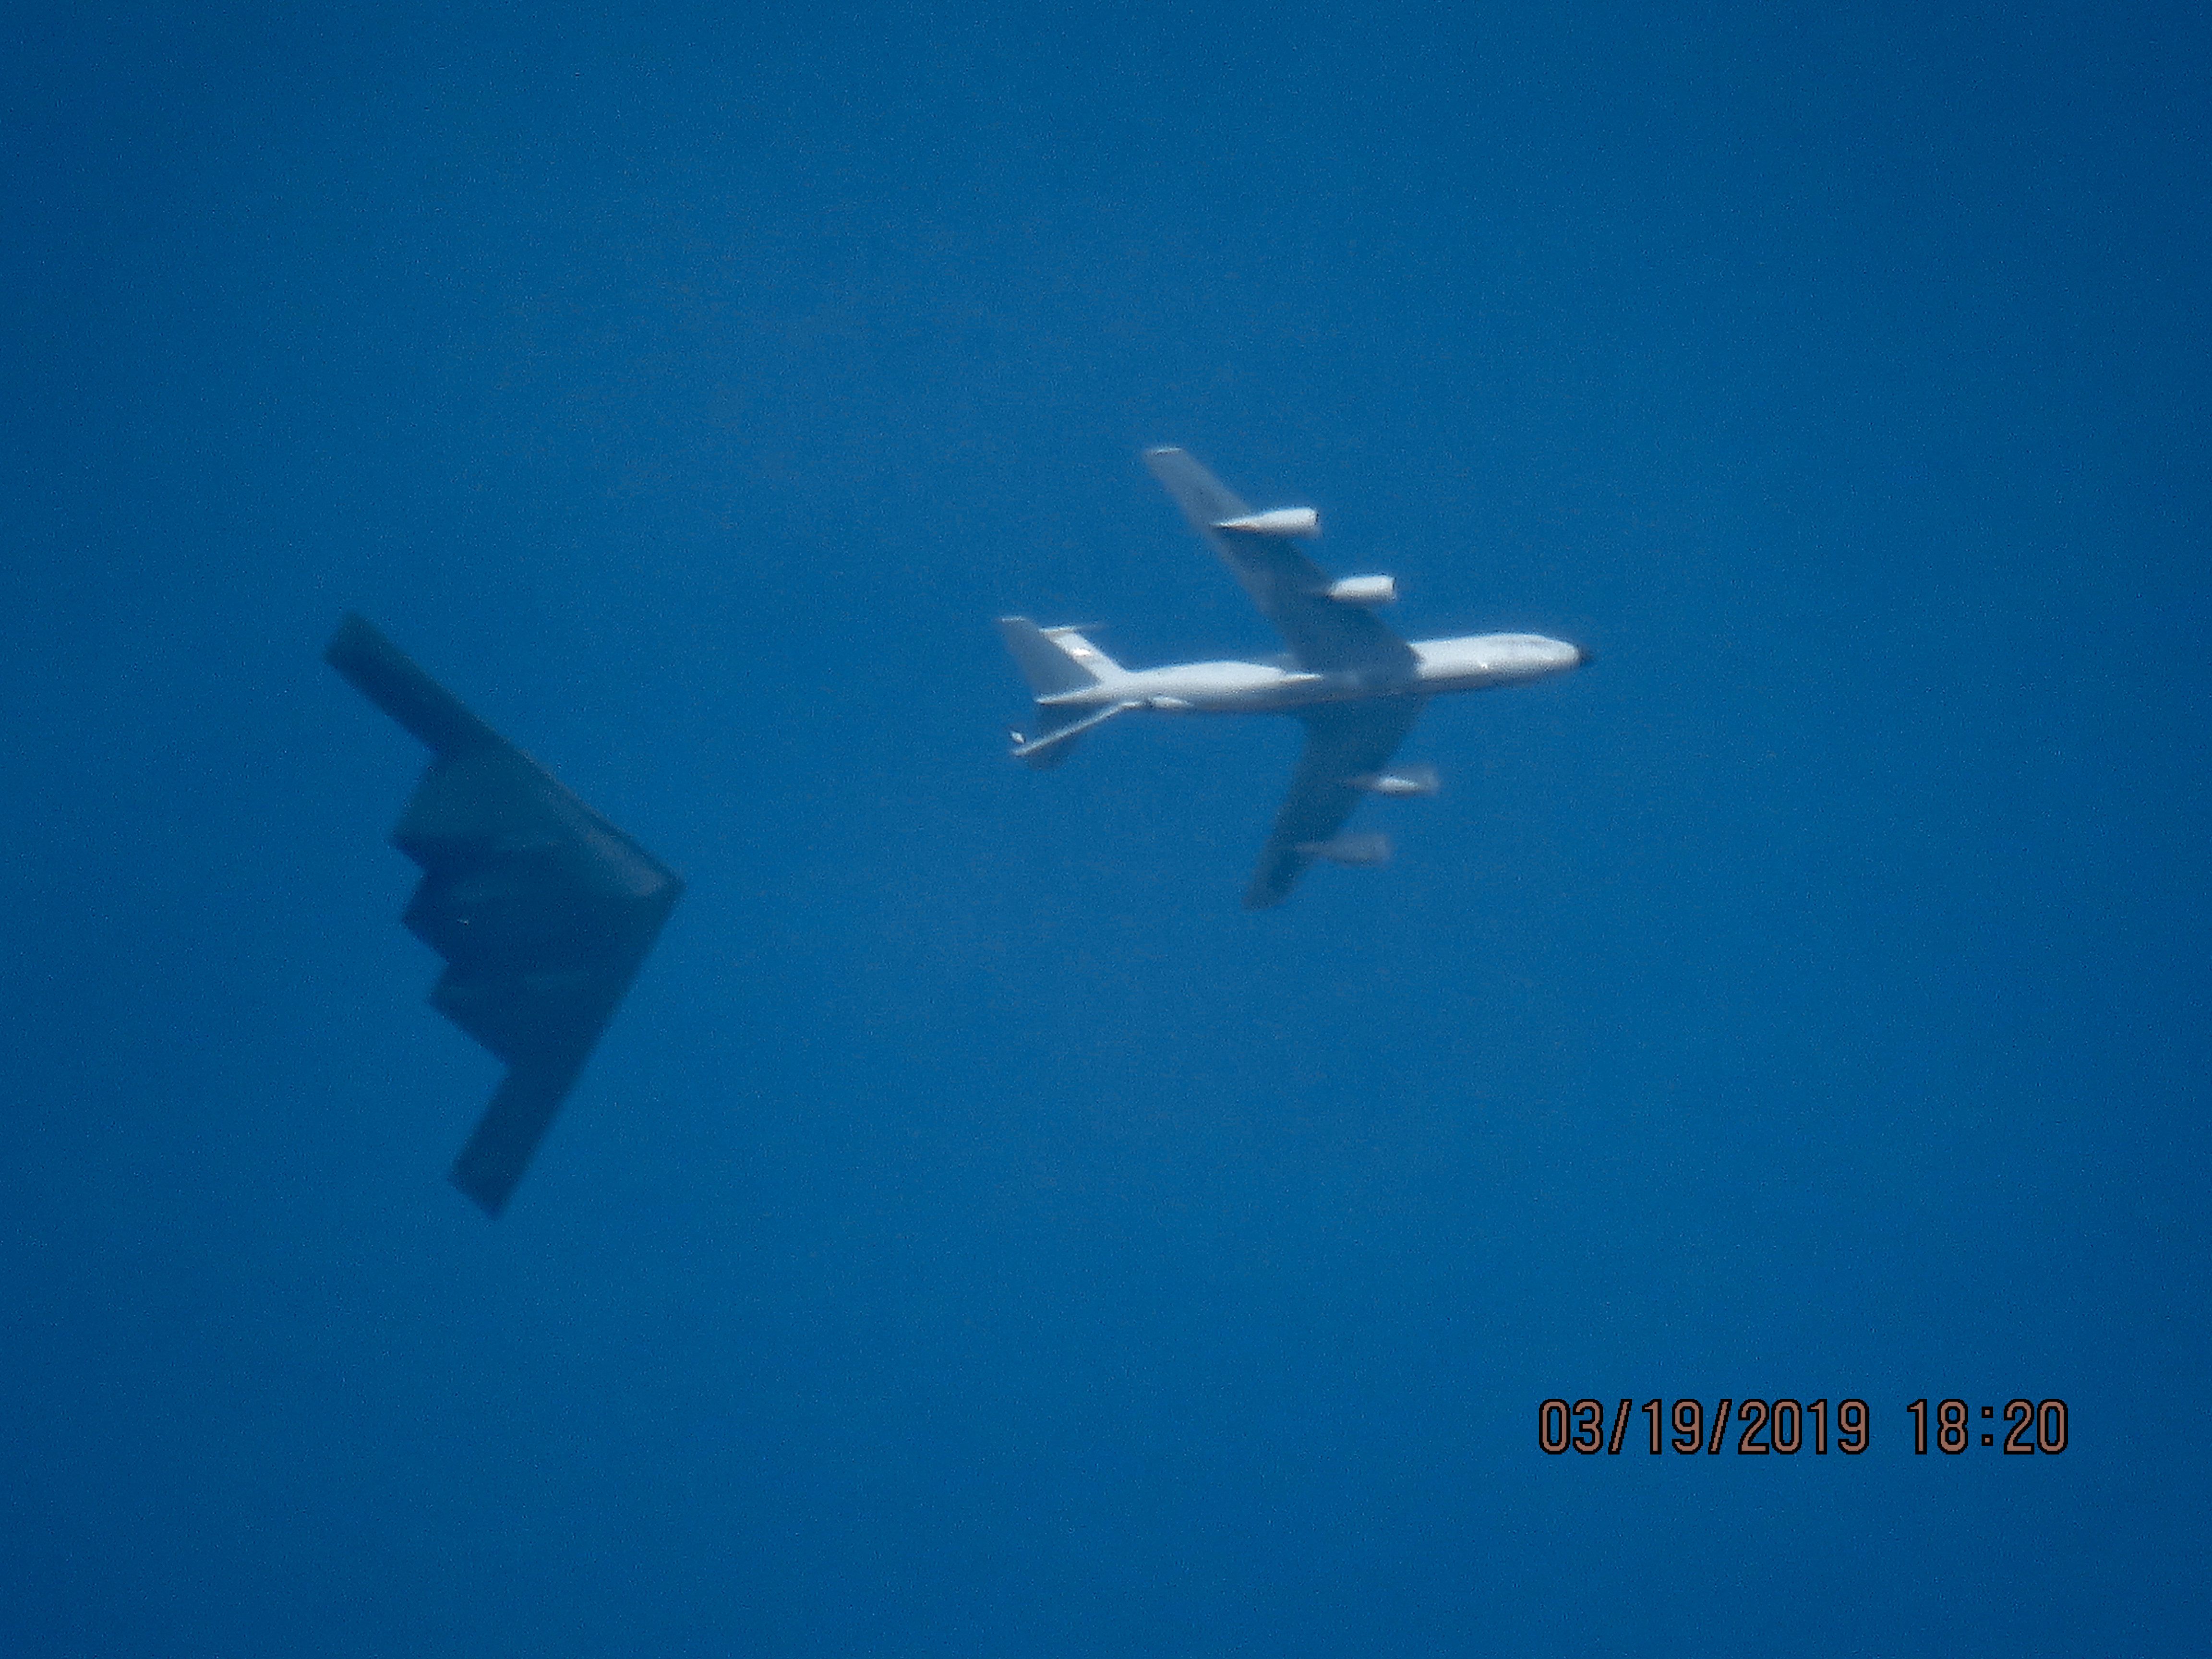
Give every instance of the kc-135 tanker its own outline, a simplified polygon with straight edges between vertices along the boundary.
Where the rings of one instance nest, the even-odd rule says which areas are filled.
[[[1291,648],[1284,658],[1190,663],[1138,671],[1122,669],[1075,628],[1041,629],[1024,617],[1001,617],[1000,633],[1036,696],[1034,730],[1013,732],[1012,755],[1035,768],[1059,764],[1081,735],[1127,712],[1292,714],[1306,726],[1304,748],[1243,901],[1249,908],[1279,905],[1316,858],[1349,864],[1380,864],[1389,847],[1381,834],[1340,835],[1364,792],[1396,796],[1434,793],[1437,775],[1428,766],[1392,769],[1389,763],[1431,696],[1526,682],[1581,666],[1590,656],[1578,646],[1536,635],[1497,634],[1406,642],[1374,613],[1397,598],[1395,579],[1376,574],[1332,579],[1294,544],[1319,535],[1318,514],[1310,507],[1255,512],[1182,448],[1152,449],[1146,464]]]

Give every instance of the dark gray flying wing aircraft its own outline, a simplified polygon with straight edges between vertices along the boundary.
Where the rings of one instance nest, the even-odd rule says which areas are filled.
[[[433,1006],[511,1067],[452,1170],[453,1182],[493,1217],[501,1212],[684,889],[679,878],[574,796],[540,765],[493,731],[359,616],[347,615],[330,642],[325,658],[368,698],[430,748],[434,757],[390,839],[426,872],[402,921],[449,963],[428,997]]]
[[[1494,635],[1406,642],[1374,613],[1397,598],[1394,578],[1371,575],[1334,579],[1292,544],[1320,534],[1317,513],[1304,507],[1255,513],[1185,451],[1170,447],[1147,452],[1146,465],[1291,648],[1282,660],[1202,662],[1127,672],[1073,628],[1040,629],[1025,617],[1001,617],[1000,632],[1036,696],[1035,732],[1014,734],[1013,756],[1038,769],[1060,763],[1082,734],[1126,712],[1291,714],[1306,726],[1305,747],[1244,900],[1251,908],[1279,905],[1316,858],[1349,864],[1381,864],[1389,855],[1385,836],[1339,834],[1363,794],[1431,795],[1437,787],[1431,768],[1391,768],[1391,760],[1431,696],[1535,679],[1581,665],[1589,654],[1568,642],[1531,635]]]

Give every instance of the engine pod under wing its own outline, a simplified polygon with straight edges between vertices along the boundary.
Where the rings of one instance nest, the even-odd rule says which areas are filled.
[[[432,749],[433,757],[390,839],[426,872],[402,920],[448,963],[428,1000],[511,1068],[451,1170],[453,1182],[493,1217],[501,1213],[683,890],[682,879],[479,720],[362,617],[349,613],[325,648],[325,659],[374,702]]]

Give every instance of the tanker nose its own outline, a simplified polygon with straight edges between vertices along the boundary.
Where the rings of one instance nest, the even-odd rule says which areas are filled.
[[[1595,653],[1587,647],[1578,646],[1574,647],[1575,658],[1574,666],[1579,667],[1587,665],[1594,660]]]

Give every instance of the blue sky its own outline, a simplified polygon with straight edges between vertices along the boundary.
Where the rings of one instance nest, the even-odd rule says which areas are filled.
[[[0,1654],[2189,1653],[2208,1620],[2206,1065],[2207,25],[2191,9],[1607,7],[1186,9],[179,8],[20,9],[0,29],[4,732],[8,1156],[0,1159]],[[989,619],[1090,623],[1126,661],[1276,648],[1136,460],[1182,443],[1256,502],[1320,506],[1335,568],[1395,572],[1409,634],[1529,629],[1595,648],[1582,674],[1434,708],[1409,745],[1445,793],[1366,809],[1400,846],[1387,872],[1318,871],[1279,913],[1237,907],[1296,745],[1288,722],[1127,722],[1042,776],[1002,757],[1024,695]],[[414,872],[381,842],[421,756],[318,660],[353,607],[689,878],[691,889],[507,1217],[490,1226],[441,1179],[497,1070],[420,1004],[434,960],[394,924]],[[1876,1440],[1860,1459],[1543,1455],[1540,1400],[1864,1396]],[[2066,1399],[2063,1456],[1913,1455],[1908,1401]]]

